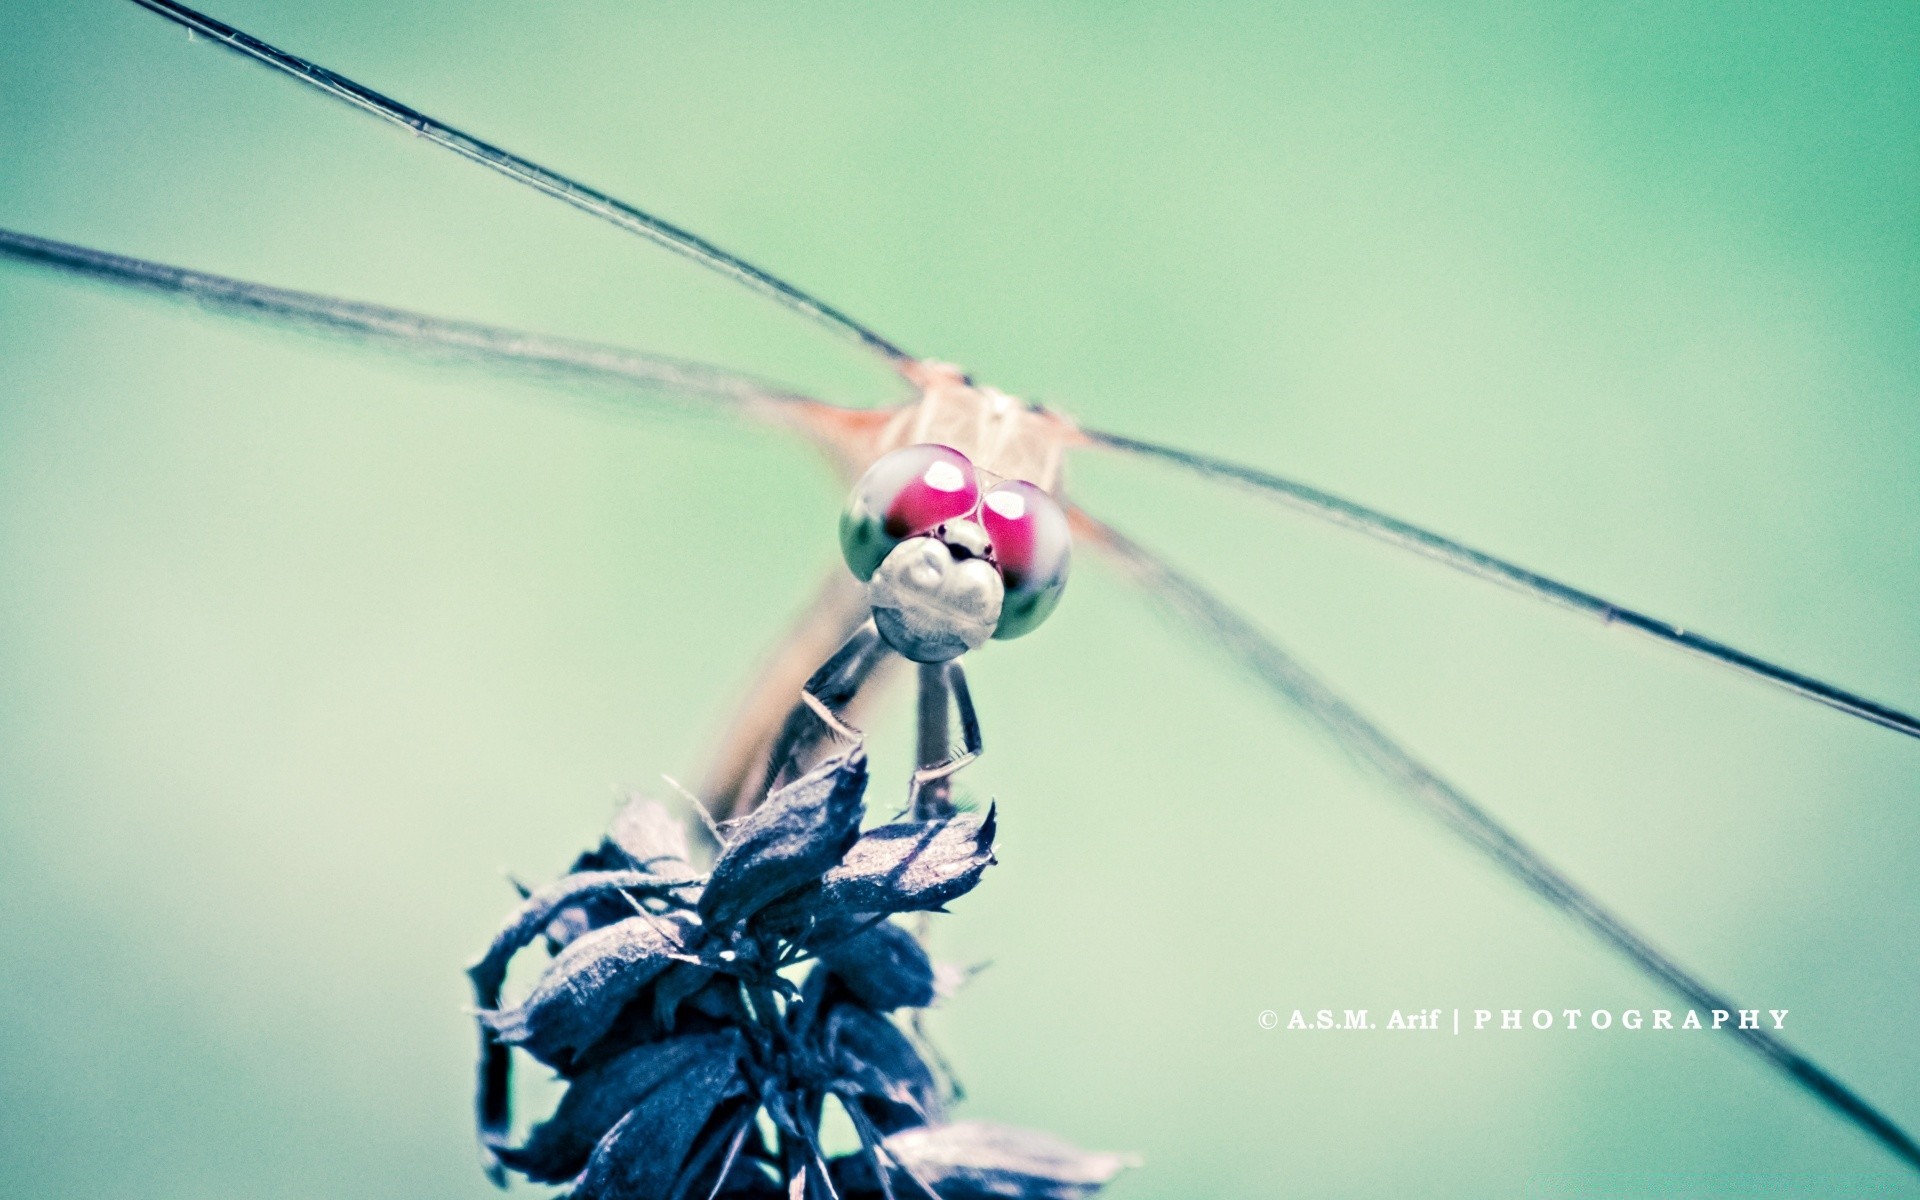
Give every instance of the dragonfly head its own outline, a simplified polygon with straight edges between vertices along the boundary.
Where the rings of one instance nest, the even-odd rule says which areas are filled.
[[[962,453],[944,445],[918,444],[895,450],[877,459],[853,489],[840,520],[841,548],[851,571],[864,582],[878,630],[891,647],[915,662],[939,662],[953,659],[993,638],[1008,639],[1032,632],[1056,607],[1067,580],[1071,540],[1065,513],[1043,489],[1022,480],[1002,480],[982,489],[980,474]]]

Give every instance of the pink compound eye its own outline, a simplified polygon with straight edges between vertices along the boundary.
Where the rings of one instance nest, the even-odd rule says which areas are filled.
[[[1008,639],[1024,635],[1042,623],[1058,603],[1067,580],[1071,548],[1069,522],[1058,504],[1043,490],[1028,482],[1015,480],[999,484],[987,492],[980,504],[980,522],[986,531],[1006,589],[994,638]]]
[[[842,552],[852,572],[862,580],[869,579],[890,551],[902,541],[973,512],[981,499],[974,467],[966,457],[949,446],[922,444],[891,451],[876,461],[855,486],[840,519]]]

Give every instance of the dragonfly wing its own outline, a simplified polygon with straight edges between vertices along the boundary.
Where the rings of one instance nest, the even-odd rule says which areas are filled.
[[[173,0],[133,0],[137,4],[229,50],[274,69],[330,97],[389,122],[422,139],[694,261],[820,323],[873,352],[903,372],[915,364],[911,355],[870,327],[783,280],[688,231],[599,190],[465,132],[309,60],[303,59]]]
[[[495,372],[558,385],[587,385],[629,394],[637,391],[796,428],[832,449],[860,426],[884,419],[860,410],[843,410],[741,373],[612,346],[463,321],[230,278],[0,229],[0,257],[126,290],[191,304],[217,314],[399,352],[437,362],[463,363]],[[858,448],[838,451],[836,459],[861,453]]]
[[[1507,874],[1593,934],[1649,978],[1703,1008],[1736,1011],[1739,1007],[1677,964],[1369,718],[1225,602],[1150,551],[1076,507],[1070,513],[1077,541],[1104,553],[1126,576],[1158,599],[1186,625],[1252,672],[1265,688],[1315,724],[1340,747]],[[1831,1074],[1764,1029],[1728,1027],[1724,1030],[1835,1112],[1870,1135],[1906,1163],[1920,1171],[1920,1148],[1910,1135]]]
[[[1920,738],[1920,718],[1656,617],[1542,575],[1438,533],[1292,479],[1239,463],[1114,434],[1082,429],[1085,443],[1125,454],[1170,463],[1212,479],[1233,483],[1314,517],[1361,532],[1462,571],[1686,651],[1733,670],[1906,735]]]
[[[440,317],[200,272],[0,229],[0,257],[281,328],[378,347],[437,362],[453,362],[563,386],[587,384],[628,396],[637,391],[784,426],[810,439],[849,480],[866,468],[898,409],[842,409],[734,371],[609,346]],[[805,680],[869,614],[857,586],[845,572],[836,572],[768,662],[726,734],[702,792],[719,816],[746,812],[765,793],[768,754],[795,715],[795,701]],[[876,688],[863,686],[852,711],[863,711]],[[893,673],[883,665],[871,683]]]

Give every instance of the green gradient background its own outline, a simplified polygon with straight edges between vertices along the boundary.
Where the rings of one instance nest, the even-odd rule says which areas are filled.
[[[933,354],[1094,423],[1292,472],[1910,708],[1920,704],[1920,13],[1911,5],[1342,6],[956,7],[220,1],[218,15],[690,225]],[[462,968],[512,901],[500,869],[544,879],[599,830],[618,787],[696,775],[734,696],[832,556],[837,486],[803,446],[709,421],[621,418],[526,387],[297,339],[5,268],[0,291],[0,1192],[47,1197],[477,1197]],[[937,935],[950,956],[995,963],[938,1021],[971,1094],[964,1110],[1147,1156],[1114,1197],[1920,1195],[1913,1177],[1723,1040],[1704,1035],[1290,1036],[1255,1027],[1264,1007],[1653,1007],[1661,995],[1398,803],[1090,563],[1048,629],[972,663],[990,750],[965,783],[1003,806],[1002,863]],[[1075,493],[1206,577],[1676,955],[1749,1004],[1788,1008],[1793,1039],[1910,1125],[1920,1121],[1920,746],[1239,497],[1132,464],[1075,463]],[[679,262],[202,46],[127,4],[17,0],[0,9],[0,225],[261,280],[612,341],[749,368],[855,404],[890,396],[886,373],[816,330]],[[876,725],[879,808],[902,780],[910,729],[901,703]]]

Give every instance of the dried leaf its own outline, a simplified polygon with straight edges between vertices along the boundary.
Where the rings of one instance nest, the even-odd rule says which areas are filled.
[[[617,894],[621,889],[642,888],[656,881],[655,875],[636,871],[576,872],[530,894],[512,914],[485,954],[467,969],[475,989],[477,1006],[486,1009],[497,1007],[502,984],[512,956],[536,939],[561,910],[588,900]]]
[[[677,1011],[681,1003],[704,987],[716,975],[711,969],[684,962],[677,962],[657,980],[654,989],[654,1020],[664,1029],[670,1032],[673,1028]]]
[[[505,1178],[500,1165],[485,1148],[491,1140],[503,1136],[511,1125],[511,1056],[509,1048],[501,1044],[493,1033],[483,1025],[480,1031],[480,1057],[477,1071],[476,1094],[476,1121],[483,1148],[484,1169],[490,1180],[498,1186],[504,1186]]]
[[[688,833],[684,820],[670,807],[659,801],[637,795],[630,798],[617,814],[606,839],[639,866],[665,871],[684,866],[690,861]]]
[[[928,1006],[971,973],[935,968],[914,936],[886,919],[893,913],[936,910],[975,887],[993,859],[994,811],[860,830],[868,764],[857,747],[774,794],[749,817],[730,823],[711,875],[699,878],[687,864],[688,830],[664,805],[630,800],[599,847],[580,857],[570,877],[530,895],[470,973],[482,1006],[481,1130],[496,1183],[509,1167],[539,1183],[570,1183],[573,1200],[675,1200],[713,1190],[732,1148],[744,1148],[719,1186],[722,1198],[819,1192],[875,1200],[886,1191],[866,1152],[823,1163],[816,1129],[823,1096],[838,1096],[862,1133],[903,1165],[887,1177],[896,1198],[925,1195],[924,1180],[946,1200],[1081,1200],[1129,1163],[1119,1155],[1086,1154],[1047,1136],[983,1123],[944,1125],[944,1096],[916,1041],[886,1013]],[[517,1045],[571,1078],[563,1100],[521,1145],[506,1145],[509,1045]],[[498,1007],[509,960],[543,933],[561,947],[522,1005]],[[797,985],[787,967],[812,955],[819,965]],[[780,1135],[770,1148],[755,1121],[770,1122]],[[634,913],[641,890],[648,910]]]
[[[615,922],[632,913],[632,906],[627,902],[608,903],[605,896],[591,899],[583,903],[570,905],[559,911],[545,929],[549,953],[556,956],[570,943],[589,931]]]
[[[819,879],[856,841],[864,811],[862,799],[868,776],[865,755],[857,748],[845,755],[831,760],[771,796],[766,803],[731,828],[728,843],[718,860],[700,902],[701,917],[710,925],[723,925],[746,918],[774,899]]]
[[[935,1079],[908,1037],[887,1017],[857,1005],[841,1004],[826,1019],[824,1041],[839,1090],[860,1098],[869,1117],[886,1130],[940,1120],[944,1108]]]
[[[886,1137],[881,1144],[883,1158],[888,1159],[891,1182],[897,1196],[921,1195],[912,1177],[925,1181],[945,1200],[1080,1200],[1098,1191],[1122,1170],[1140,1165],[1135,1156],[1082,1151],[1049,1134],[981,1122],[961,1122],[902,1130]],[[878,1194],[878,1183],[870,1162],[863,1155],[841,1160],[841,1174],[851,1190]]]
[[[933,1001],[935,994],[935,970],[923,948],[908,930],[884,920],[852,936],[813,945],[815,954],[846,987],[866,1005],[881,1012],[903,1007],[924,1007]]]
[[[661,916],[635,916],[585,934],[568,945],[543,974],[524,1003],[516,1008],[481,1012],[478,1019],[503,1042],[522,1047],[541,1061],[563,1070],[574,1055],[595,1042],[613,1022],[625,1004],[674,961],[672,955],[682,953],[694,924],[680,913]]]
[[[714,1020],[744,1024],[750,1020],[741,1000],[738,980],[731,977],[717,974],[684,1002],[684,1007]]]
[[[586,911],[581,904],[620,895],[621,889],[647,886],[657,880],[653,875],[631,871],[578,872],[526,896],[484,955],[467,970],[475,991],[478,1009],[496,1009],[508,965],[514,955],[551,927],[560,914],[579,914],[582,927],[564,940],[569,942],[585,929]],[[499,1135],[509,1126],[511,1118],[510,1097],[511,1061],[506,1047],[502,1045],[493,1030],[483,1025],[476,1097],[476,1120],[483,1140]],[[619,906],[631,910],[622,896]],[[489,1169],[498,1182],[497,1166]]]
[[[558,1183],[571,1179],[585,1168],[595,1147],[617,1122],[666,1082],[682,1076],[722,1077],[738,1063],[744,1041],[736,1031],[688,1036],[635,1047],[576,1076],[550,1118],[535,1127],[524,1145],[493,1147],[497,1160],[537,1182]]]
[[[972,889],[993,860],[992,847],[996,831],[996,813],[991,807],[985,814],[965,813],[935,821],[894,823],[867,831],[821,880],[821,907],[823,911],[882,913],[935,910]]]
[[[601,1139],[570,1193],[570,1200],[669,1200],[669,1192],[684,1166],[693,1142],[720,1104],[745,1092],[747,1086],[735,1059],[712,1058],[696,1063],[653,1088]]]

